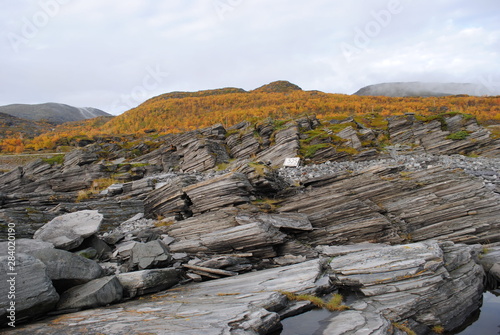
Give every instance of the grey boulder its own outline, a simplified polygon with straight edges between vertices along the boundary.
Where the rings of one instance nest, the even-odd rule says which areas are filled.
[[[109,304],[120,301],[123,295],[123,288],[116,276],[110,276],[93,280],[85,284],[73,287],[62,294],[59,302],[57,305],[57,310],[76,309],[80,309],[93,308]]]
[[[163,269],[152,269],[119,274],[117,277],[123,287],[124,295],[126,297],[133,297],[150,293],[152,293],[167,289],[175,285],[179,282],[179,274],[177,270],[173,268],[167,268]]]
[[[43,249],[30,252],[30,254],[41,261],[45,264],[48,277],[53,281],[56,286],[60,284],[65,288],[86,283],[101,276],[103,271],[97,262],[63,250],[55,249]]]
[[[0,326],[12,321],[8,317],[11,313],[11,302],[15,302],[15,319],[16,323],[50,311],[54,309],[59,299],[59,295],[57,293],[45,271],[45,265],[37,259],[29,255],[18,253],[16,255],[15,271],[16,275],[10,275],[12,271],[9,266],[8,260],[8,256],[0,256],[0,266],[1,270],[0,275],[0,312]]]
[[[100,214],[95,210],[84,210],[73,213],[65,214],[55,218],[36,231],[33,238],[36,239],[48,242],[53,243],[56,248],[67,250],[71,250],[79,246],[85,238],[90,236],[98,232],[104,216]]]
[[[33,251],[50,248],[51,250],[55,246],[51,243],[38,240],[24,238],[20,238],[15,240],[15,249],[16,253],[29,253]],[[7,256],[8,246],[9,242],[0,242],[0,256]]]
[[[131,256],[130,263],[132,267],[137,266],[139,270],[147,269],[157,267],[164,267],[170,264],[172,258],[166,246],[159,240],[155,240],[147,243],[139,243],[135,244],[131,251]]]

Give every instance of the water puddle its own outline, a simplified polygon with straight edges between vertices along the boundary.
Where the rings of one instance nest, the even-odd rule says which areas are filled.
[[[322,309],[315,309],[305,313],[282,320],[283,329],[279,335],[310,335],[323,334],[322,330],[326,327],[328,321],[332,316],[332,312]]]
[[[479,311],[473,317],[473,322],[464,329],[460,331],[454,334],[467,335],[490,334],[500,334],[500,292],[495,294],[491,292],[485,292],[483,295],[483,304]]]

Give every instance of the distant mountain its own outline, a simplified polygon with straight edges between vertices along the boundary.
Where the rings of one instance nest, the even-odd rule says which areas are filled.
[[[42,121],[53,124],[61,124],[66,122],[83,120],[93,118],[100,116],[110,116],[110,114],[96,108],[86,107],[80,108],[58,103],[46,103],[42,104],[36,104],[32,105],[28,104],[15,104],[3,106],[0,106],[0,113],[7,114],[22,119],[36,121]]]
[[[481,85],[466,83],[440,83],[418,82],[395,82],[391,83],[384,83],[366,86],[354,93],[354,95],[367,96],[410,97],[418,96],[421,97],[434,97],[465,94],[466,95],[476,96],[491,95],[492,93],[485,86]]]
[[[4,113],[0,113],[0,139],[7,137],[16,137],[16,138],[20,135],[24,138],[32,138],[48,131],[53,128],[50,124],[18,118]]]

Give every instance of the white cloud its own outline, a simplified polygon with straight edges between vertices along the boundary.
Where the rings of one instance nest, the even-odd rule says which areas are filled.
[[[387,25],[383,16],[398,0],[355,0],[349,2],[282,0],[270,1],[256,0],[208,0],[147,2],[138,0],[68,1],[43,25],[14,52],[6,34],[13,32],[22,36],[23,25],[43,10],[37,0],[5,4],[0,16],[0,28],[3,34],[0,44],[1,79],[0,104],[57,101],[79,106],[91,106],[117,113],[124,110],[109,110],[116,99],[128,94],[143,81],[149,67],[159,67],[170,75],[156,88],[147,92],[151,96],[174,90],[197,90],[229,86],[252,89],[274,80],[289,80],[306,89],[316,89],[328,92],[352,93],[364,85],[390,81],[456,81],[471,82],[487,75],[500,76],[498,64],[500,31],[497,0],[459,1],[435,0],[432,5],[409,0],[399,0],[401,10],[391,14]],[[342,43],[354,45],[359,30],[370,33],[368,43],[347,62],[341,49]],[[63,0],[40,0],[47,3]]]

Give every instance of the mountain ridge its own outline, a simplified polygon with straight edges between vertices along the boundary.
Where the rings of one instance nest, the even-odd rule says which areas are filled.
[[[60,103],[51,103],[33,104],[13,104],[2,106],[0,106],[0,113],[7,114],[22,119],[34,121],[42,121],[56,125],[67,122],[84,120],[100,116],[109,116],[111,115],[99,109],[90,107],[76,107]]]
[[[361,88],[352,95],[365,96],[376,96],[399,97],[438,97],[454,95],[462,95],[479,96],[492,95],[493,92],[483,85],[467,83],[449,83],[427,82],[389,82],[370,85]]]

